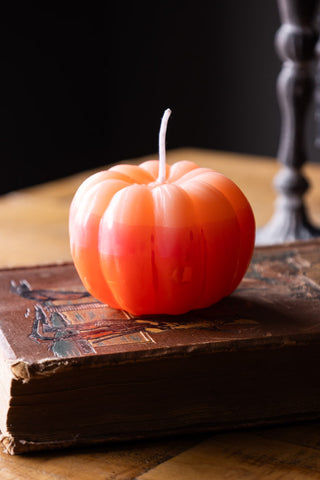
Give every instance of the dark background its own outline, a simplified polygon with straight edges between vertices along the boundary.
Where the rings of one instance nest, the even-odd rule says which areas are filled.
[[[280,24],[275,1],[240,0],[219,1],[163,0],[159,2],[114,2],[108,7],[98,6],[96,2],[59,6],[59,2],[38,2],[37,7],[31,3],[0,8],[1,75],[0,122],[0,156],[1,160],[0,193],[56,178],[82,170],[157,151],[158,132],[163,111],[169,106],[173,111],[168,130],[167,149],[188,146],[276,156],[280,121],[275,89],[276,78],[280,68],[280,62],[274,50],[274,35]],[[319,154],[311,147],[311,158],[316,159]]]

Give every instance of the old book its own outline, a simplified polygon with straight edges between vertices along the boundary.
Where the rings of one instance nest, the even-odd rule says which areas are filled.
[[[1,440],[5,449],[12,454],[48,448],[212,430],[320,418],[320,240],[287,245],[257,248],[246,276],[235,293],[208,309],[195,311],[181,316],[132,317],[125,312],[111,309],[92,298],[83,288],[72,264],[1,270],[0,275],[0,416]]]

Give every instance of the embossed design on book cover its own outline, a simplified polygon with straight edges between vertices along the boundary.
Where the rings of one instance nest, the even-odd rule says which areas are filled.
[[[27,310],[25,316],[33,315],[32,330],[29,335],[29,339],[38,343],[47,343],[49,348],[56,357],[65,357],[99,353],[99,347],[132,343],[157,343],[156,338],[157,334],[169,330],[184,330],[194,328],[198,329],[228,331],[241,327],[246,329],[253,327],[258,323],[252,320],[235,316],[231,320],[227,311],[216,320],[209,318],[206,311],[202,311],[202,316],[197,313],[179,316],[156,316],[134,317],[124,311],[111,309],[107,306],[91,297],[89,293],[83,290],[74,290],[70,291],[38,289],[33,290],[27,280],[22,280],[17,284],[12,280],[11,285],[11,292],[24,298],[37,301],[33,305],[34,312]]]
[[[263,330],[271,325],[264,325],[264,320],[267,316],[266,304],[282,304],[284,298],[296,305],[297,300],[317,300],[320,296],[320,263],[318,251],[314,249],[299,250],[292,248],[276,250],[272,252],[260,252],[254,256],[246,276],[234,294],[210,308],[178,316],[148,316],[134,317],[124,311],[112,309],[96,300],[78,284],[75,278],[75,288],[67,291],[62,289],[33,289],[27,280],[11,283],[11,292],[33,302],[24,315],[28,317],[33,316],[32,328],[29,334],[29,339],[34,342],[45,343],[56,357],[78,356],[99,353],[101,348],[113,345],[147,343],[157,343],[157,334],[172,330],[188,330],[192,329],[225,332],[242,335],[249,331],[252,336],[258,333],[263,336],[272,334]]]

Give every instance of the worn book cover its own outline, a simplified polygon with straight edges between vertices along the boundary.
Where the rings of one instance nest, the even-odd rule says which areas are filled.
[[[311,419],[320,416],[320,240],[278,246],[257,248],[246,276],[233,294],[210,308],[178,316],[148,316],[134,317],[126,312],[112,309],[91,297],[84,289],[72,264],[0,270],[0,423],[2,444],[10,454],[49,448],[155,436]]]

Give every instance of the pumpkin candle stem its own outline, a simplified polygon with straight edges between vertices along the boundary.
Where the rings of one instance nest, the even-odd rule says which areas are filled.
[[[159,172],[157,181],[160,183],[164,182],[166,178],[166,151],[165,147],[166,135],[168,120],[171,114],[171,110],[170,109],[166,109],[163,115],[161,122],[159,134]]]

